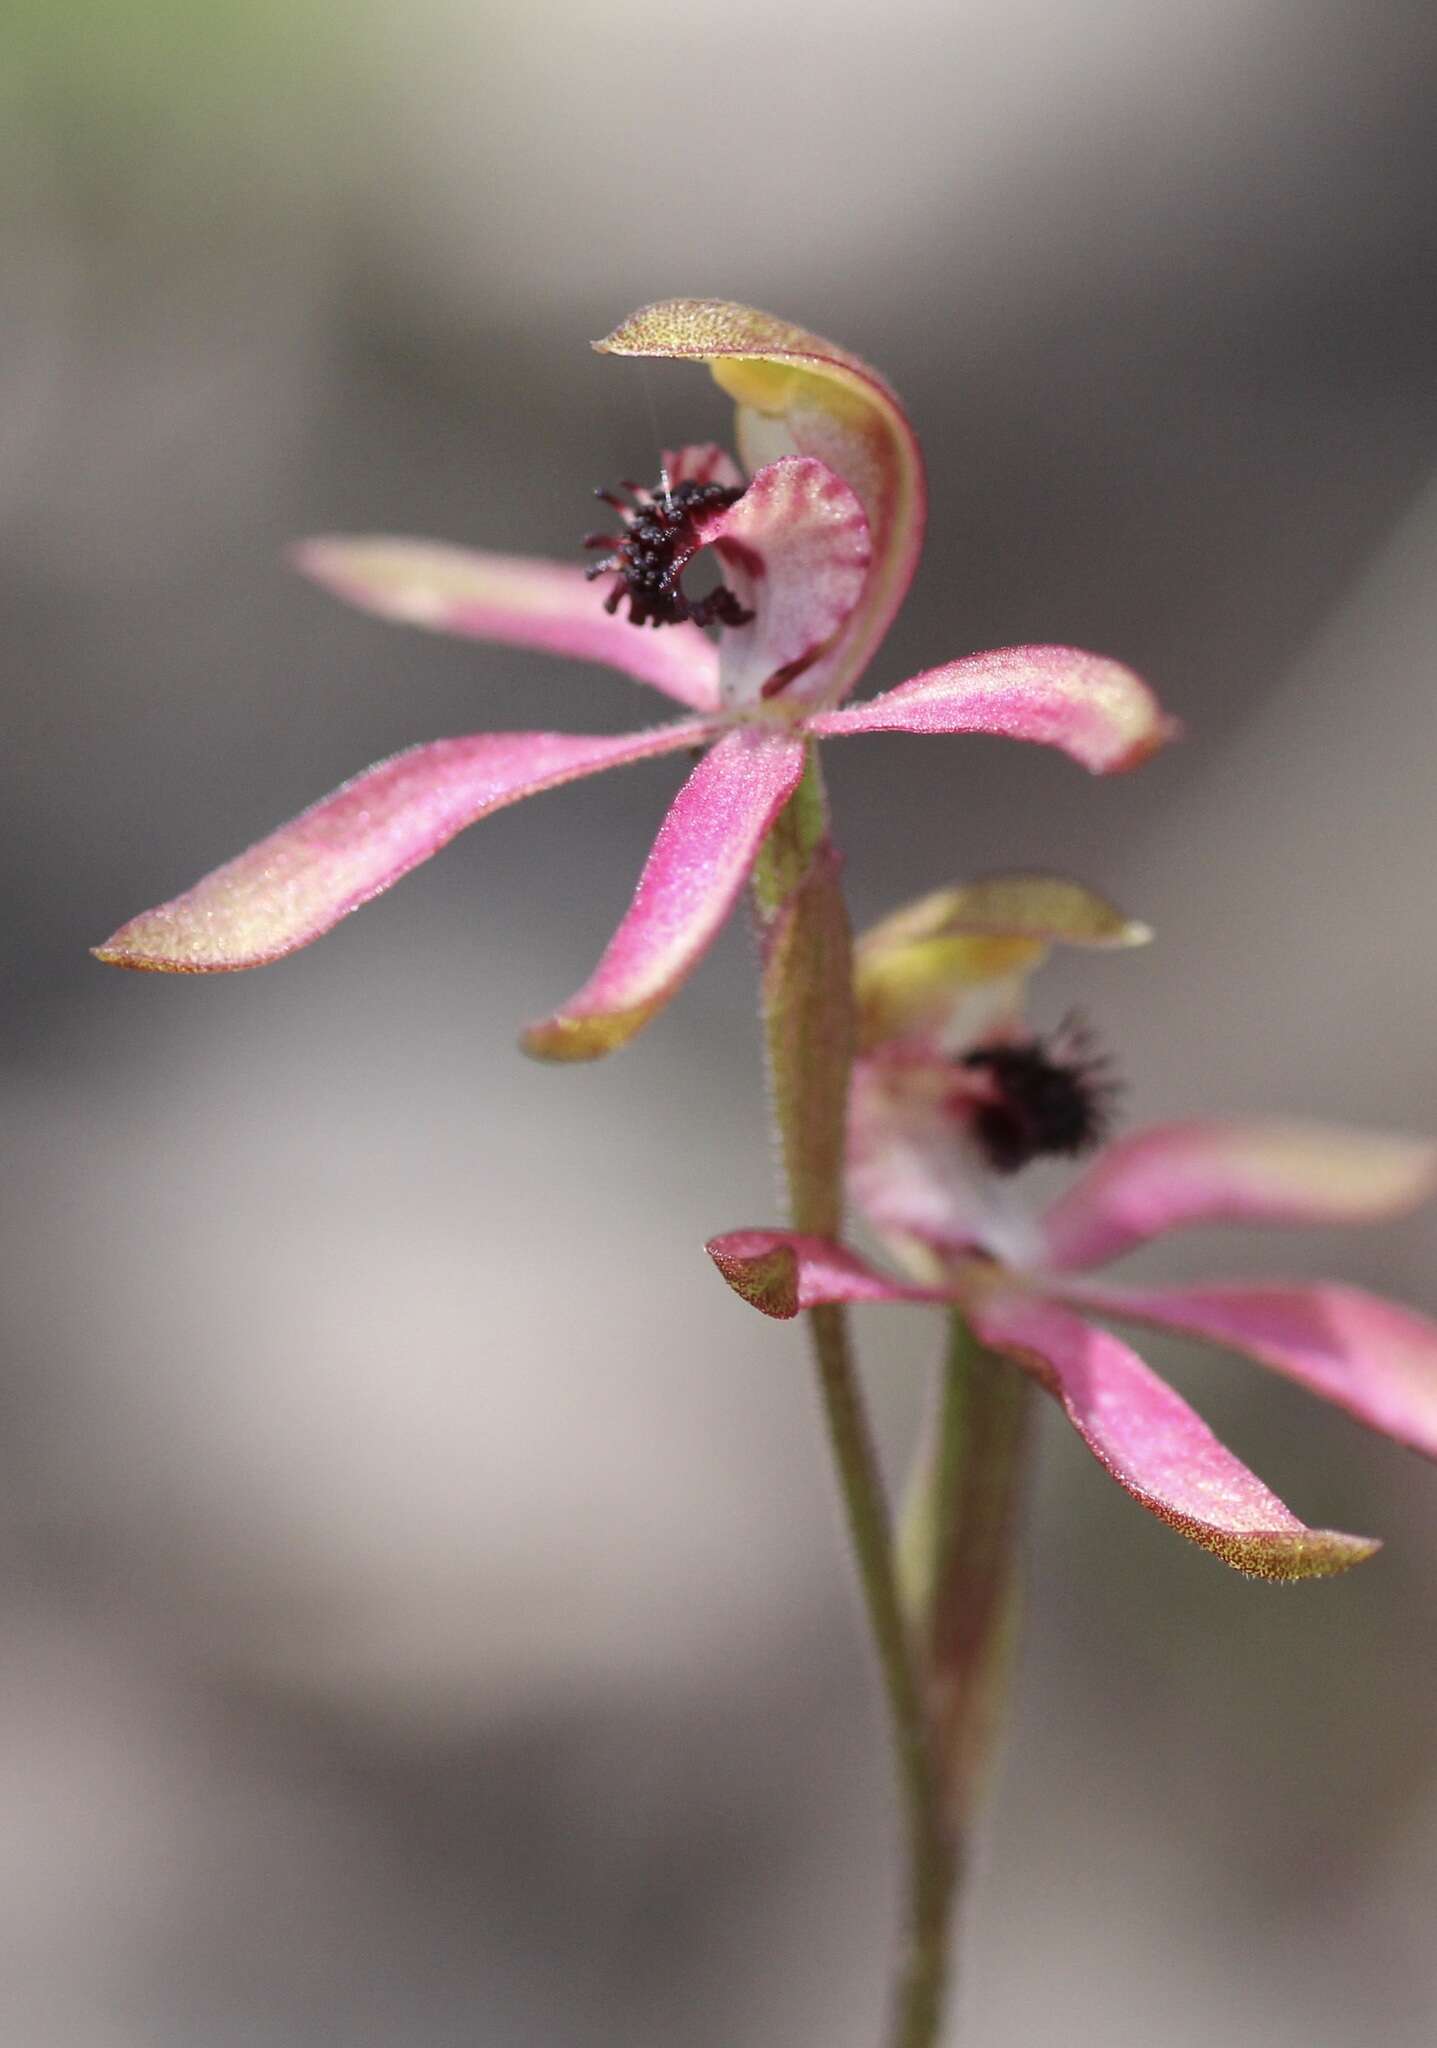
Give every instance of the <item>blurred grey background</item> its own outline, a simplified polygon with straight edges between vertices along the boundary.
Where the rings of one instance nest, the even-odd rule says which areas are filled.
[[[1189,741],[1132,779],[1101,785],[1029,749],[891,738],[831,751],[831,780],[860,918],[941,879],[1006,864],[1069,866],[1160,927],[1153,952],[1050,971],[1039,1012],[1085,1001],[1128,1074],[1132,1115],[1260,1107],[1432,1129],[1437,610],[1433,14],[1398,0],[1010,0],[1002,8],[929,0],[697,0],[660,12],[529,0],[241,0],[11,0],[0,23],[0,591],[8,656],[5,820],[12,841],[0,1461],[0,2039],[19,2048],[867,2048],[876,2040],[896,1881],[887,1758],[800,1345],[727,1298],[698,1250],[710,1231],[775,1215],[742,925],[645,1040],[603,1068],[548,1072],[513,1051],[515,1027],[579,984],[622,905],[677,771],[662,762],[556,794],[490,822],[306,955],[257,976],[189,982],[105,974],[84,949],[374,758],[416,739],[496,724],[611,730],[636,709],[634,685],[540,657],[407,636],[333,607],[279,565],[291,536],[361,526],[567,555],[596,482],[652,468],[655,439],[724,431],[725,405],[701,374],[601,362],[585,345],[639,301],[680,292],[738,296],[825,330],[882,365],[911,404],[933,471],[930,548],[874,683],[975,646],[1065,638],[1132,661],[1191,724]],[[1430,1901],[1437,1881],[1437,1475],[1248,1369],[1174,1346],[1151,1353],[1301,1514],[1389,1539],[1352,1579],[1286,1593],[1242,1582],[1147,1519],[1045,1418],[1015,1729],[968,1920],[963,2042],[1426,2048],[1437,2021]],[[1152,1270],[1329,1270],[1437,1308],[1431,1219],[1363,1238],[1172,1246]],[[937,1332],[906,1313],[862,1322],[887,1450],[905,1451]]]

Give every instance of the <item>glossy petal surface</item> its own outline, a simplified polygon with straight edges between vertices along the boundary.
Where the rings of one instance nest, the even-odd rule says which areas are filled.
[[[128,922],[95,952],[106,963],[144,970],[199,973],[236,970],[267,964],[309,943],[437,851],[467,825],[526,796],[608,768],[689,747],[708,738],[711,728],[692,721],[642,733],[597,738],[546,733],[487,734],[424,743],[375,766],[175,899]]]
[[[1189,1334],[1258,1361],[1399,1442],[1437,1459],[1437,1325],[1408,1309],[1353,1288],[1334,1285],[1235,1284],[1166,1288],[1123,1288],[1090,1284],[1082,1287],[1082,1302],[1100,1313]]]
[[[705,534],[725,564],[725,580],[755,619],[748,625],[724,630],[720,650],[720,690],[725,705],[751,705],[781,693],[784,702],[807,702],[824,666],[816,658],[844,625],[861,596],[870,557],[869,533],[861,503],[839,476],[812,457],[788,457],[760,469],[741,499],[706,525]]]
[[[804,1309],[827,1304],[860,1304],[890,1302],[942,1302],[949,1296],[904,1285],[885,1276],[843,1247],[826,1239],[785,1231],[747,1230],[717,1236],[705,1247],[730,1288],[763,1313],[779,1319],[789,1319]]]
[[[727,734],[695,768],[665,818],[645,866],[633,902],[588,984],[560,1012],[529,1027],[522,1040],[526,1050],[540,1058],[580,1061],[604,1055],[627,1041],[672,997],[713,940],[748,878],[765,834],[803,775],[803,742],[785,735],[740,729]]]
[[[1262,1578],[1285,1580],[1328,1576],[1361,1561],[1378,1547],[1373,1540],[1307,1528],[1215,1437],[1194,1411],[1120,1340],[1053,1304],[1007,1292],[992,1292],[969,1309],[974,1326],[984,1341],[1033,1373],[1064,1408],[1071,1422],[1100,1463],[1142,1506],[1239,1571]]]
[[[1035,646],[982,652],[928,671],[865,703],[818,714],[811,724],[815,734],[836,737],[857,733],[986,734],[1056,747],[1094,773],[1120,772],[1140,764],[1176,732],[1147,687],[1130,669],[1104,658],[1063,647]]]
[[[1099,1266],[1161,1233],[1193,1225],[1224,1222],[1296,1225],[1376,1221],[1412,1208],[1432,1191],[1437,1148],[1425,1141],[1298,1122],[1192,1121],[1152,1127],[1112,1144],[1044,1218],[1045,1262],[1058,1270]]]
[[[690,299],[661,302],[638,311],[595,347],[616,355],[702,360],[737,404],[739,445],[751,470],[787,452],[816,456],[850,484],[863,505],[873,542],[873,561],[862,600],[823,668],[822,689],[831,701],[843,695],[865,668],[908,590],[921,548],[927,502],[922,463],[915,436],[898,399],[878,374],[853,354],[789,322],[752,308],[719,301]]]
[[[441,543],[379,536],[335,536],[303,541],[291,557],[305,574],[343,600],[387,620],[434,631],[557,653],[613,667],[697,711],[711,711],[718,703],[718,651],[697,627],[686,623],[653,632],[604,613],[604,587],[586,579],[583,569],[544,560],[471,550]],[[685,457],[706,452],[684,450]]]

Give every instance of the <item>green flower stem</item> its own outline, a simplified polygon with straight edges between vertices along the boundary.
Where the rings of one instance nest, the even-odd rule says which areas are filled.
[[[1031,1384],[1019,1369],[981,1344],[960,1312],[951,1313],[937,1431],[927,1469],[912,1498],[903,1545],[903,1586],[910,1625],[919,1631],[928,1678],[929,1705],[954,1833],[965,1830],[980,1785],[1000,1710],[1016,1616],[1016,1558],[1031,1407]]]
[[[928,2048],[937,2038],[948,1978],[951,1906],[957,1871],[956,1846],[948,1825],[948,1807],[894,1568],[888,1513],[841,1309],[829,1306],[808,1310],[808,1321],[830,1440],[868,1614],[885,1685],[905,1813],[907,1856],[905,1945],[897,1977],[891,2040],[894,2048]]]
[[[771,833],[755,877],[755,899],[762,950],[763,1015],[773,1111],[784,1161],[793,1226],[804,1233],[837,1236],[842,1216],[842,1172],[848,1084],[854,1041],[851,941],[817,759],[811,749],[805,779]],[[889,1513],[841,1308],[811,1309],[807,1317],[832,1452],[888,1703],[905,1812],[907,1852],[906,1930],[890,2040],[893,2048],[931,2048],[938,2033],[948,1972],[950,1907],[957,1866],[947,1802],[912,1634],[903,1608],[894,1561]]]

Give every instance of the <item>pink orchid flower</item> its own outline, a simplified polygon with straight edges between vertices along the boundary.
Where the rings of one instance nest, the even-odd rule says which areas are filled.
[[[621,525],[593,570],[392,538],[320,538],[299,549],[298,566],[339,597],[392,621],[608,663],[683,706],[688,716],[619,737],[511,731],[426,742],[375,766],[176,898],[131,920],[96,952],[104,962],[131,968],[198,973],[262,966],[310,943],[483,816],[567,781],[653,756],[704,749],[659,829],[633,901],[591,979],[568,1004],[526,1031],[525,1047],[540,1056],[582,1060],[622,1045],[671,998],[710,944],[748,879],[765,836],[804,775],[807,739],[870,732],[1000,734],[1058,747],[1094,773],[1125,769],[1144,759],[1173,729],[1141,681],[1120,664],[1067,648],[1031,647],[978,654],[929,670],[860,706],[838,708],[865,669],[908,589],[922,544],[925,498],[919,446],[898,400],[875,373],[844,350],[773,317],[722,302],[676,301],[643,308],[597,347],[609,354],[702,361],[737,404],[737,432],[751,480],[716,447],[687,447],[665,455],[659,484],[608,496]],[[711,549],[725,581],[705,598],[685,595],[683,577],[695,554]]]
[[[1039,1380],[1107,1471],[1151,1512],[1240,1571],[1274,1580],[1332,1575],[1371,1555],[1375,1541],[1307,1527],[1217,1440],[1188,1404],[1094,1316],[1186,1334],[1255,1359],[1399,1442],[1437,1458],[1437,1326],[1412,1311],[1347,1286],[1269,1281],[1162,1287],[1093,1280],[1088,1275],[1155,1237],[1201,1224],[1363,1223],[1403,1213],[1433,1191],[1437,1148],[1426,1142],[1302,1123],[1199,1120],[1157,1125],[1106,1145],[1070,1189],[1036,1218],[1013,1203],[1015,1171],[1043,1155],[1079,1153],[1102,1137],[1113,1086],[1081,1027],[1037,1037],[1022,1019],[1025,980],[1054,939],[1089,945],[1133,944],[1148,935],[1080,887],[1048,877],[1006,877],[928,898],[870,934],[858,947],[858,990],[865,1048],[856,1066],[851,1107],[849,1193],[910,1277],[893,1279],[840,1244],[781,1231],[740,1231],[713,1240],[708,1249],[730,1287],[767,1314],[784,1318],[821,1303],[919,1302],[957,1305],[982,1341]]]

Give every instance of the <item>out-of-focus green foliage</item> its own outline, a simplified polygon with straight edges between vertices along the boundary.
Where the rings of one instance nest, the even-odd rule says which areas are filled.
[[[244,0],[231,7],[214,0],[11,0],[0,12],[0,96],[26,126],[41,130],[67,171],[87,178],[119,176],[133,195],[155,185],[173,207],[181,179],[200,174],[185,206],[202,213],[232,193],[293,197],[324,183],[343,147],[338,82],[353,86],[352,72],[343,62],[364,19],[362,6],[344,15],[324,0]]]

